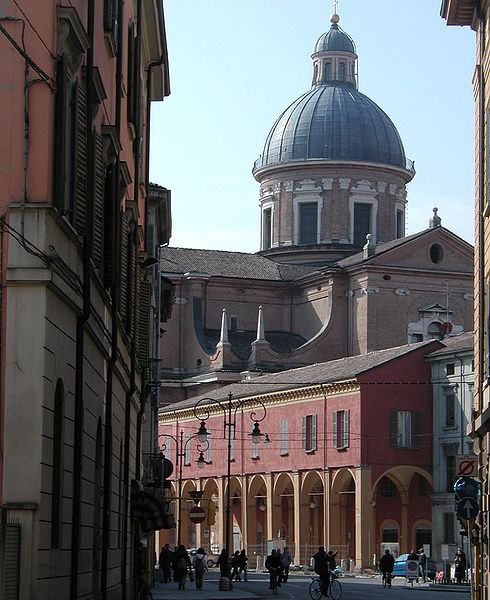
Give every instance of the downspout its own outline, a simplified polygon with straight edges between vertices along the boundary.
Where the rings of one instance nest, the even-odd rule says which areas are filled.
[[[93,153],[92,110],[94,94],[93,85],[94,47],[94,6],[95,0],[89,0],[87,6],[87,32],[89,43],[86,55],[86,90],[87,94],[86,137],[87,150],[86,154],[87,166],[87,205],[86,230],[83,239],[82,257],[83,263],[83,297],[82,312],[78,315],[76,325],[75,387],[74,410],[73,482],[72,531],[70,573],[70,599],[75,600],[78,596],[78,575],[80,567],[81,514],[82,480],[82,474],[84,450],[83,443],[84,421],[84,400],[83,396],[84,378],[84,344],[85,328],[91,313],[91,255],[93,235],[94,181],[94,166],[92,158]]]
[[[105,402],[104,439],[104,475],[103,482],[104,488],[103,503],[102,546],[101,577],[101,588],[103,600],[107,599],[108,565],[108,558],[110,543],[112,477],[112,443],[113,439],[112,422],[112,403],[114,371],[118,356],[118,321],[120,258],[119,254],[120,240],[120,158],[119,151],[116,156],[112,193],[113,201],[113,235],[111,252],[113,259],[113,266],[111,276],[111,352],[107,367],[107,378]],[[121,123],[122,79],[123,47],[123,16],[124,0],[118,0],[118,30],[116,68],[115,125],[117,138],[120,139]]]

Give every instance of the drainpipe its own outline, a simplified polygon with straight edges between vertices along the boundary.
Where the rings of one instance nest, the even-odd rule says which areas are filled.
[[[92,111],[94,93],[93,86],[94,0],[89,0],[87,6],[87,30],[89,45],[86,55],[87,95],[86,138],[87,150],[86,154],[88,179],[87,184],[87,208],[86,229],[83,239],[82,257],[83,263],[83,301],[82,312],[78,315],[76,325],[75,387],[74,412],[73,482],[72,529],[70,575],[70,599],[75,600],[78,596],[78,582],[81,530],[81,498],[83,457],[84,407],[83,391],[84,381],[84,344],[85,328],[91,312],[91,259],[93,222],[94,218],[93,212],[94,202],[93,194],[94,168],[92,157],[93,152]]]
[[[113,203],[113,236],[111,252],[113,259],[113,265],[111,281],[111,347],[110,356],[107,366],[107,378],[105,402],[104,439],[104,474],[103,483],[104,487],[103,502],[102,545],[101,578],[101,588],[103,600],[107,600],[108,588],[108,557],[110,548],[112,477],[112,444],[113,440],[112,421],[112,403],[114,371],[118,357],[118,320],[120,259],[119,255],[120,241],[120,157],[119,152],[116,157],[112,191]],[[123,14],[124,0],[118,0],[118,30],[116,68],[115,125],[118,139],[120,138],[121,122],[122,77],[123,59]]]

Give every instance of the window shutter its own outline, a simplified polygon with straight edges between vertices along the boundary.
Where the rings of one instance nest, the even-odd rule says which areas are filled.
[[[332,416],[332,421],[333,441],[333,447],[335,448],[339,448],[338,439],[338,429],[337,420],[338,418],[337,411],[333,411]]]
[[[346,449],[349,445],[349,412],[348,410],[344,410],[343,412],[342,410],[342,447]]]
[[[302,448],[305,450],[307,450],[306,429],[307,427],[306,423],[307,421],[307,416],[303,416],[302,419]]]
[[[67,70],[65,57],[62,56],[57,59],[56,66],[56,86],[55,109],[55,144],[54,167],[54,204],[63,215],[66,211],[66,205],[65,190],[67,174],[66,151],[67,105]]]
[[[421,414],[418,410],[412,413],[412,447],[421,447]]]
[[[392,410],[390,413],[390,445],[393,447],[398,447],[398,418],[397,420],[398,415],[398,411]]]
[[[133,241],[129,246],[129,258],[128,281],[129,288],[128,303],[128,310],[127,331],[131,336],[135,336],[135,307],[137,303],[139,279],[139,268],[137,262],[137,258],[138,254],[136,245]]]
[[[151,287],[149,282],[143,281],[139,281],[138,287],[137,310],[136,348],[139,362],[141,367],[148,367],[149,361],[149,330],[150,308],[150,297]]]
[[[126,213],[122,213],[121,224],[121,233],[120,240],[121,244],[120,249],[121,263],[119,284],[120,286],[119,310],[122,321],[126,323],[128,307],[128,275],[129,271],[128,266],[128,259],[129,231],[128,218]]]
[[[311,416],[310,441],[310,450],[316,450],[317,448],[317,416],[316,414]]]
[[[113,194],[114,188],[115,168],[115,164],[110,164],[106,170],[104,193],[104,234],[103,239],[104,255],[104,286],[108,288],[112,287],[113,280],[114,262],[113,250],[114,228]]]
[[[94,146],[94,213],[93,236],[93,245],[92,254],[94,265],[99,268],[102,264],[103,250],[104,220],[104,205],[105,183],[105,166],[103,160],[103,138],[99,133],[95,133]]]
[[[75,134],[74,163],[75,169],[74,176],[75,180],[74,192],[75,200],[73,223],[75,228],[80,235],[86,234],[87,208],[87,144],[86,124],[87,120],[87,110],[86,91],[80,83],[77,83],[75,90],[75,99],[74,103],[75,117],[74,122]]]

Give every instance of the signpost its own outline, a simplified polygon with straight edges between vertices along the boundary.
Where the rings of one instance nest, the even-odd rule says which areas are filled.
[[[189,518],[192,523],[197,523],[195,524],[201,523],[205,520],[206,514],[205,510],[198,506],[193,506],[189,511]]]
[[[478,515],[480,511],[479,503],[474,498],[468,497],[460,499],[457,505],[457,511],[460,517],[468,521],[475,519]],[[470,532],[469,525],[468,523],[468,532]]]
[[[472,455],[456,455],[456,476],[460,477],[464,476],[469,477],[475,477],[477,474],[477,467],[478,467],[476,455],[470,454]]]
[[[418,581],[419,577],[419,560],[413,559],[407,559],[406,564],[406,579],[410,581],[413,585],[413,579]]]

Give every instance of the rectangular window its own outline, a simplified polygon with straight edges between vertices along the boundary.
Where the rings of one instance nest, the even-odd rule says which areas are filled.
[[[308,452],[316,450],[317,446],[316,434],[317,424],[317,415],[305,415],[302,419],[302,448]]]
[[[272,208],[268,208],[263,211],[263,249],[266,250],[272,247]]]
[[[283,418],[280,422],[280,455],[283,456],[288,454],[288,420]]]
[[[405,448],[415,448],[420,446],[420,412],[416,411],[399,411],[393,410],[390,414],[390,435],[392,447]]]
[[[191,463],[191,445],[189,441],[190,439],[190,434],[191,433],[187,432],[184,434],[183,441],[185,450],[184,453],[184,465],[190,465]]]
[[[318,227],[317,218],[317,202],[311,203],[299,203],[299,238],[298,243],[308,245],[317,244],[317,232],[318,234],[317,225]]]
[[[354,236],[354,245],[363,247],[366,243],[366,238],[367,234],[372,233],[371,228],[371,204],[354,203],[354,226],[353,230]]]
[[[398,239],[403,237],[404,235],[404,215],[403,211],[397,209],[396,214],[396,238]]]
[[[455,528],[454,513],[450,512],[446,512],[448,513],[443,513],[443,544],[455,544],[455,534],[454,530]]]
[[[455,427],[455,394],[447,394],[445,397],[445,427]]]
[[[449,492],[454,492],[454,485],[456,473],[455,460],[455,455],[447,455],[446,458],[446,492],[451,493]]]
[[[453,363],[447,363],[446,366],[446,375],[451,376],[449,375],[454,375],[455,371],[455,364]]]
[[[349,411],[346,410],[333,411],[333,447],[337,449],[346,449],[349,445]]]

